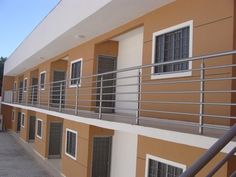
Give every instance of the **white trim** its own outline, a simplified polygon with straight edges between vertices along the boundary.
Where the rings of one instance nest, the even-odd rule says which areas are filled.
[[[78,132],[74,130],[67,128],[66,128],[65,143],[65,155],[66,155],[74,160],[78,159],[77,158],[77,151],[78,137]],[[67,132],[70,132],[75,134],[76,136],[75,151],[75,157],[70,154],[67,153]]]
[[[71,76],[72,72],[72,64],[79,62],[81,62],[80,77],[81,78],[82,76],[83,61],[83,58],[81,58],[71,61],[70,66],[70,74],[69,72],[70,79],[69,77],[70,81],[69,84],[69,88],[73,88],[77,86],[76,84],[71,84],[71,80],[72,74]],[[80,78],[80,82],[78,86],[81,87],[81,82],[82,78],[81,80]]]
[[[39,78],[39,89],[41,90],[45,90],[46,76],[46,71],[42,71],[41,73],[40,71]],[[44,82],[43,86],[45,87],[41,88],[41,74],[45,74]]]
[[[172,26],[168,28],[158,31],[154,33],[153,32],[152,47],[152,64],[155,63],[155,48],[156,36],[157,36],[180,29],[189,26],[189,57],[192,57],[193,49],[193,20],[191,20],[174,26]],[[189,61],[189,69],[190,71],[177,72],[173,73],[167,73],[155,74],[154,71],[154,67],[151,68],[151,79],[160,79],[169,78],[184,77],[191,76],[192,74],[192,61]]]
[[[23,92],[27,92],[28,78],[26,76],[23,81]],[[25,79],[27,82],[25,86]]]
[[[25,113],[21,113],[21,127],[23,127],[23,128],[25,127]],[[23,118],[24,118],[24,122],[23,122]],[[24,124],[23,123],[24,123]]]
[[[37,124],[36,129],[37,127],[36,132],[36,137],[39,137],[37,138],[42,139],[43,135],[43,120],[42,119],[38,119],[37,117],[36,121],[37,119],[36,124]],[[38,121],[42,122],[41,123],[41,135],[42,136],[38,135]]]
[[[148,169],[149,165],[149,159],[151,159],[159,162],[164,163],[168,165],[175,166],[173,167],[181,168],[184,172],[186,169],[186,165],[172,161],[165,159],[155,156],[148,154],[146,154],[146,158],[145,173],[145,177],[148,177],[148,171],[149,167]]]
[[[52,111],[29,106],[22,105],[3,102],[1,103],[3,104],[18,108],[25,109],[50,115],[62,118],[63,119],[86,124],[93,125],[98,127],[122,131],[132,133],[162,140],[176,143],[204,149],[209,149],[219,138],[204,136],[197,134],[189,133],[185,133],[177,131],[172,130],[168,130],[157,128],[148,127],[137,125],[133,125],[131,124],[118,122],[102,120],[98,119],[85,117],[81,116],[77,116],[69,114]],[[221,151],[221,152],[225,153],[229,153],[236,145],[236,142],[231,141],[231,142],[226,145]]]
[[[12,119],[11,119],[13,123],[15,120],[15,110],[12,110]]]

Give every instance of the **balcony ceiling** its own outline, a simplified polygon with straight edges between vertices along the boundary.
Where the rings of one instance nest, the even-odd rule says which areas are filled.
[[[145,14],[146,13],[165,5],[174,1],[175,0],[62,0],[47,16],[16,49],[10,56],[5,65],[4,73],[5,75],[14,76],[19,74],[45,61],[93,38],[105,33]]]

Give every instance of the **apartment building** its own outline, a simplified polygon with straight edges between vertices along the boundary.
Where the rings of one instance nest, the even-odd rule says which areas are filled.
[[[173,177],[179,176],[188,169],[205,153],[214,145],[217,140],[226,140],[220,138],[228,132],[235,123],[235,85],[236,5],[234,0],[76,0],[62,0],[19,46],[12,54],[6,62],[4,70],[2,111],[4,126],[14,134],[18,134],[22,141],[28,142],[42,159],[56,159],[62,165],[59,169],[62,176],[73,177]],[[206,164],[202,161],[203,167],[197,170],[196,176],[201,177],[206,176],[211,173],[215,166],[230,154],[223,166],[216,170],[215,176],[222,177],[230,176],[236,169],[236,157],[231,150],[236,147],[236,143],[232,136],[211,160]]]

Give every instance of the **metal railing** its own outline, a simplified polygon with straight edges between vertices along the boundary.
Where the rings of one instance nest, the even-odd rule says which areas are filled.
[[[236,124],[222,137],[210,148],[191,166],[182,174],[181,173],[180,177],[193,177],[211,161],[227,144],[236,136]],[[234,147],[215,167],[205,176],[207,177],[211,177],[229,160],[236,152],[236,147]],[[236,171],[236,170],[229,176],[231,177],[235,177]]]
[[[12,100],[3,98],[5,102],[20,104],[77,115],[81,113],[91,113],[95,117],[102,119],[106,116],[117,116],[121,120],[128,119],[130,123],[141,124],[145,117],[151,120],[159,119],[162,120],[170,120],[181,121],[180,124],[190,126],[197,126],[201,135],[205,127],[210,128],[225,128],[221,125],[231,126],[236,117],[231,110],[236,106],[236,102],[231,101],[236,91],[236,88],[232,88],[232,84],[236,77],[232,72],[236,66],[232,61],[232,57],[236,54],[236,50],[214,54],[201,56],[173,61],[132,67],[104,73],[91,75],[78,78],[52,82],[41,85],[35,85],[24,88],[18,88],[12,91]],[[171,68],[176,71],[169,72],[165,72],[165,67],[163,73],[152,73],[153,69],[158,66],[165,66]],[[181,62],[188,62],[189,66],[189,70],[181,70]],[[168,78],[171,74],[173,78]],[[186,73],[186,77],[182,76]],[[167,79],[163,79],[166,75]]]

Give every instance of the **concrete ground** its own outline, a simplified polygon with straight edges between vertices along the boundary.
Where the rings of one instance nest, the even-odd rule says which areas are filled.
[[[8,133],[0,132],[0,177],[51,177],[50,173],[42,166],[26,151],[24,149],[16,140],[14,137],[13,137]]]

